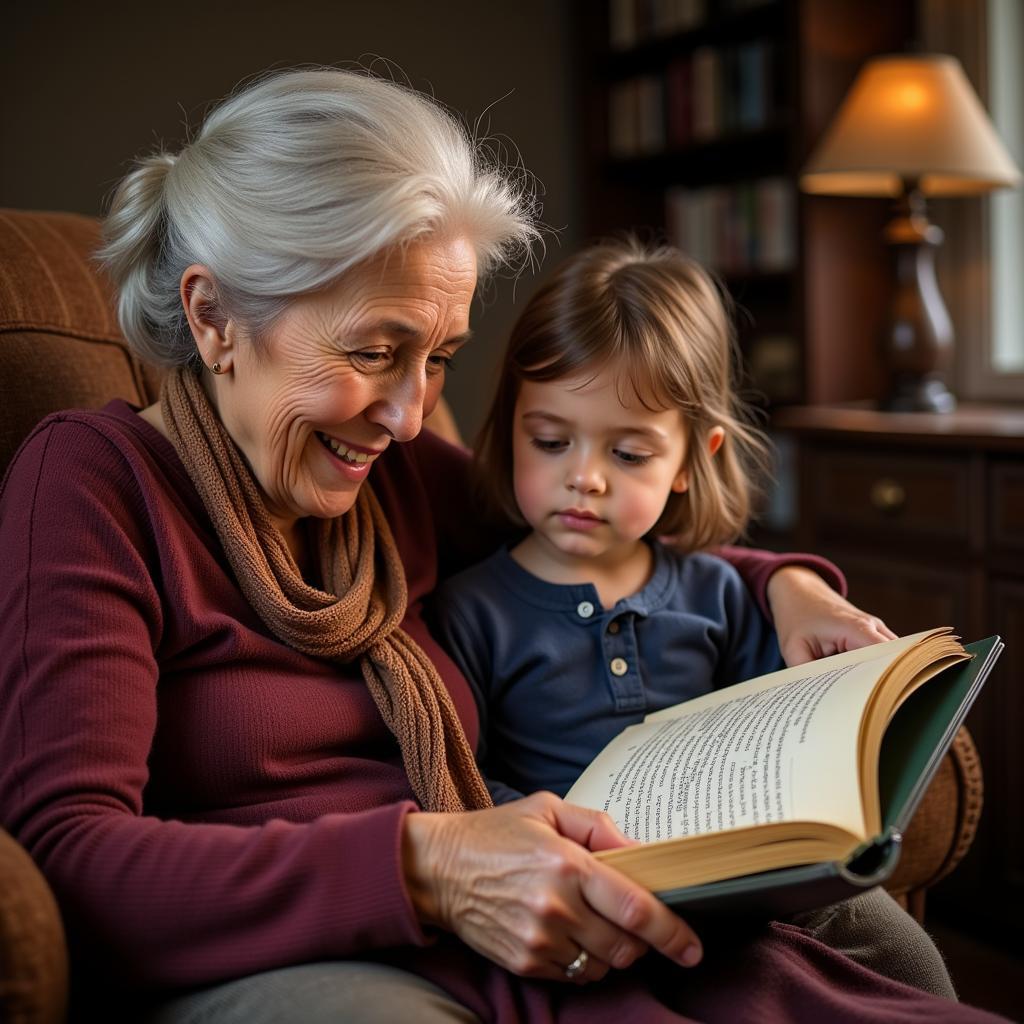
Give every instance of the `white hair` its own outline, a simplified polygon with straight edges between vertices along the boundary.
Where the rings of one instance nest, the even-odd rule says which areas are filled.
[[[457,230],[475,245],[481,279],[503,266],[517,271],[527,263],[538,235],[536,183],[520,165],[504,166],[494,147],[476,138],[441,104],[400,84],[362,72],[325,68],[274,73],[224,101],[210,113],[198,134],[177,156],[164,152],[141,159],[116,189],[104,227],[104,244],[98,256],[118,287],[118,316],[123,333],[143,358],[160,365],[180,365],[197,357],[179,295],[181,274],[193,262],[209,267],[216,281],[218,311],[240,319],[257,337],[284,309],[291,297],[328,285],[350,268],[390,248]]]

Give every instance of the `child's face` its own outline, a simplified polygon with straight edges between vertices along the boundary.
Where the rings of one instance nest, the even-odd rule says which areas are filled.
[[[671,492],[684,492],[689,483],[685,466],[688,433],[681,410],[650,411],[622,384],[621,376],[611,367],[587,384],[586,379],[545,382],[523,381],[515,409],[513,429],[514,492],[521,513],[552,555],[574,558],[599,559],[634,550],[636,542],[651,530],[662,514]]]

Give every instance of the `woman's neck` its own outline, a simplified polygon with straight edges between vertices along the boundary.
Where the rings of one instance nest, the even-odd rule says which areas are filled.
[[[595,587],[603,607],[608,610],[619,601],[636,593],[644,587],[652,575],[654,563],[653,553],[649,545],[642,540],[637,540],[630,548],[597,558],[575,557],[560,551],[553,551],[540,535],[534,532],[509,551],[516,564],[544,581],[557,584],[574,584],[589,583]]]
[[[271,512],[271,518],[281,531],[286,543],[304,578],[313,585],[320,586],[320,582],[313,582],[316,569],[315,561],[310,551],[307,532],[301,521],[294,517],[288,518],[276,516]],[[157,402],[139,411],[138,415],[165,437],[170,439],[160,403]]]

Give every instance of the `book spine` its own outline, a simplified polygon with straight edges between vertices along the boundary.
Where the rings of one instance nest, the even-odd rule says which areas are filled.
[[[694,140],[707,141],[719,134],[721,118],[721,107],[720,56],[718,51],[709,47],[701,47],[694,51],[692,59],[693,90],[692,99],[692,127]]]
[[[635,0],[610,0],[609,7],[609,44],[611,49],[621,51],[630,49],[636,45],[637,39],[635,12]]]
[[[694,190],[678,187],[669,190],[666,197],[666,224],[671,242],[715,270],[728,274],[790,271],[795,264],[797,250],[795,196],[792,185],[783,178],[767,178],[725,186],[713,186]]]
[[[638,112],[637,149],[638,154],[649,155],[661,152],[665,147],[664,81],[660,76],[648,75],[637,80],[637,108]]]
[[[688,144],[692,137],[692,64],[688,57],[681,57],[672,62],[667,71],[666,100],[667,108],[667,141],[670,148],[681,148]]]

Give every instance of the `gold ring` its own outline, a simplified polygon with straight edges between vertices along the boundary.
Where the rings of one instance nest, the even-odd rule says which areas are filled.
[[[589,955],[586,950],[581,949],[578,955],[564,970],[565,977],[569,980],[574,980],[582,974],[586,969],[589,959]]]

